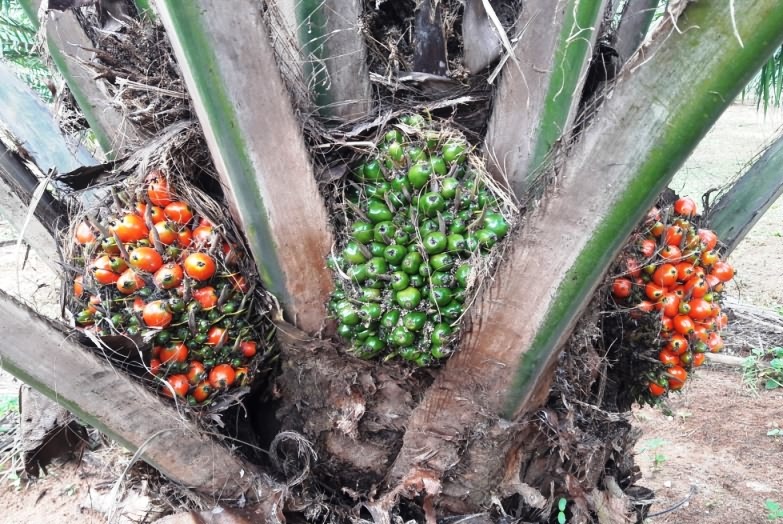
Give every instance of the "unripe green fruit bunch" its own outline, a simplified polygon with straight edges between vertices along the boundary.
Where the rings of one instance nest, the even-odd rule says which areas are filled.
[[[336,276],[336,285],[329,306],[338,323],[338,334],[351,343],[351,351],[360,358],[398,357],[421,366],[431,365],[449,354],[460,317],[464,313],[478,266],[487,262],[486,257],[509,230],[510,202],[484,172],[478,160],[469,156],[468,141],[451,130],[437,130],[419,115],[404,118],[384,135],[378,146],[379,153],[359,166],[346,187],[345,206],[349,219],[339,252],[328,261]]]

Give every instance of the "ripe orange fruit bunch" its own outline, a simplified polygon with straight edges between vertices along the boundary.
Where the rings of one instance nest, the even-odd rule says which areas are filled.
[[[151,348],[144,362],[147,373],[153,377],[156,387],[164,396],[184,398],[192,405],[210,404],[222,391],[248,385],[264,351],[261,342],[264,325],[249,285],[250,275],[243,274],[242,263],[247,260],[241,247],[228,241],[225,224],[214,223],[199,213],[191,203],[179,197],[162,171],[154,170],[141,188],[132,195],[115,193],[107,211],[101,216],[88,215],[74,226],[70,252],[74,269],[72,295],[68,297],[69,310],[73,313],[77,327],[100,336],[123,335],[149,344]]]
[[[652,349],[657,364],[648,368],[643,376],[644,389],[639,392],[640,400],[652,400],[682,388],[693,370],[704,363],[706,352],[720,352],[724,345],[720,333],[728,324],[728,316],[721,310],[720,299],[725,284],[734,278],[735,270],[719,255],[719,239],[713,231],[697,227],[698,210],[696,202],[688,197],[678,198],[670,207],[652,209],[624,252],[620,267],[621,273],[614,278],[611,284],[611,292],[616,310],[643,325],[652,326],[650,330],[641,329],[636,338],[644,341]]]

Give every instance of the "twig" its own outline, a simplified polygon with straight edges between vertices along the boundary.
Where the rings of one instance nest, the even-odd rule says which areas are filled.
[[[735,13],[735,0],[730,0],[730,4],[729,6],[730,12],[733,31],[736,38],[741,48],[744,48],[744,44],[738,30],[736,18]]]
[[[647,517],[650,518],[660,516],[669,513],[678,509],[690,500],[696,492],[696,487],[692,485],[690,488],[690,491],[688,495],[671,507],[661,511],[652,514],[648,514]]]

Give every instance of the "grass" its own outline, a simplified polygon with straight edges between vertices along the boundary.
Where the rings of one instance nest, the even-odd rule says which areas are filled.
[[[751,352],[751,355],[745,358],[742,365],[742,377],[744,385],[755,394],[757,394],[759,384],[763,384],[764,389],[770,390],[783,388],[783,347],[777,347],[769,349],[754,348]]]
[[[768,512],[767,519],[771,521],[783,520],[783,506],[779,503],[770,499],[765,499],[765,507]]]
[[[6,395],[4,396],[0,396],[0,419],[6,416],[10,411],[18,412],[18,395]]]
[[[640,453],[648,452],[648,456],[653,465],[653,471],[660,471],[668,458],[664,454],[659,451],[659,449],[670,443],[668,441],[659,437],[647,440],[639,450]]]

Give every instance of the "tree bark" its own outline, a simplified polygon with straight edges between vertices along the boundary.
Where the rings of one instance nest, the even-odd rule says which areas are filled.
[[[54,168],[60,173],[66,173],[86,165],[95,165],[96,161],[86,149],[70,137],[64,136],[53,116],[50,109],[30,87],[25,84],[4,64],[0,61],[0,98],[3,102],[0,106],[0,135],[8,148],[17,152],[27,161],[34,164],[42,174]]]
[[[633,458],[614,451],[629,449],[630,425],[591,390],[606,377],[606,363],[587,345],[561,357],[560,350],[628,232],[763,57],[783,39],[783,17],[773,0],[737,0],[736,11],[745,48],[735,41],[728,13],[714,3],[694,2],[677,21],[679,32],[670,20],[652,46],[653,55],[649,62],[632,64],[585,135],[557,168],[547,172],[553,190],[527,215],[496,276],[485,287],[465,326],[460,350],[435,379],[428,372],[366,363],[345,356],[328,344],[307,342],[306,334],[281,324],[283,373],[278,382],[281,406],[278,413],[283,428],[301,432],[324,453],[316,468],[323,478],[347,481],[317,486],[338,497],[358,488],[368,493],[388,487],[381,501],[423,494],[426,501],[450,513],[482,510],[494,496],[520,495],[528,506],[545,510],[548,483],[556,476],[564,490],[584,505],[584,515],[613,489],[610,478],[594,493],[608,464]],[[190,7],[175,0],[161,0],[162,12],[221,175],[232,190],[236,210],[257,256],[281,273],[263,272],[266,282],[277,286],[290,317],[310,332],[321,323],[323,299],[328,291],[320,267],[329,243],[323,206],[317,197],[311,169],[255,3],[241,0],[228,9],[216,0],[198,0]],[[562,137],[556,123],[570,119],[577,90],[565,89],[550,76],[542,88],[557,115],[527,153],[544,158],[554,143],[540,137]],[[573,406],[563,405],[561,384],[580,384],[579,401],[606,426],[606,439],[581,448],[568,441],[568,435],[583,431]],[[563,56],[568,56],[568,42],[580,39],[583,22],[557,25]],[[562,366],[583,375],[554,380],[558,359],[576,356],[582,365]],[[578,49],[569,75],[585,66],[586,50]],[[567,458],[543,452],[553,440]],[[603,3],[577,2],[567,5],[599,8]],[[550,57],[550,63],[564,65],[572,61]],[[301,222],[288,230],[286,216]],[[578,75],[569,77],[569,86],[581,82]],[[569,465],[586,466],[576,475]],[[238,54],[245,68],[235,68]]]
[[[36,176],[27,168],[21,158],[16,154],[8,149],[4,144],[0,143],[0,177],[4,190],[0,197],[5,203],[0,207],[0,211],[3,215],[7,213],[13,216],[5,217],[13,225],[20,225],[24,223],[24,217],[28,211],[30,202],[40,182]],[[43,250],[42,255],[44,259],[56,253],[54,237],[57,233],[57,226],[62,226],[65,219],[65,210],[61,203],[53,198],[47,190],[40,198],[34,211],[39,227],[48,232],[48,236],[40,236],[33,234],[40,239],[32,243],[30,238],[26,239],[36,250]],[[20,211],[25,213],[20,216]],[[50,262],[56,262],[56,258]]]
[[[61,132],[49,109],[35,93],[12,73],[4,64],[0,63],[0,100],[4,101],[0,106],[0,212],[19,233],[23,228],[29,212],[31,200],[47,172],[53,169],[59,172],[67,172],[84,165],[92,165],[96,160],[82,147],[69,141]],[[28,245],[37,251],[45,263],[57,273],[60,269],[56,240],[57,228],[64,226],[65,214],[63,205],[55,199],[50,191],[44,191],[38,201],[31,221],[24,230],[24,238]],[[62,189],[55,180],[50,185]]]
[[[26,171],[19,161],[7,152],[0,145],[0,215],[9,222],[31,248],[35,250],[47,266],[55,272],[59,272],[61,268],[58,263],[60,259],[57,249],[57,243],[52,232],[38,216],[34,216],[24,228],[29,212],[29,196],[25,200],[20,194],[25,194],[16,182],[19,177],[26,179]]]
[[[445,76],[448,70],[448,61],[442,14],[442,8],[439,2],[430,0],[422,0],[418,5],[415,16],[414,31],[414,58],[413,71],[420,72],[441,76]]]
[[[492,23],[484,6],[484,0],[466,0],[464,10],[462,25],[464,56],[463,60],[466,67],[471,74],[477,74],[487,67],[500,56],[502,49],[501,37],[497,34],[498,28]]]
[[[363,9],[361,0],[279,0],[276,6],[283,18],[284,29],[291,38],[290,42],[285,39],[276,38],[275,46],[290,47],[298,38],[297,55],[305,73],[304,81],[309,87],[322,117],[329,120],[348,121],[365,117],[371,108],[372,102],[367,61],[367,49],[360,27]],[[278,50],[290,54],[291,49]]]
[[[93,48],[93,44],[86,34],[72,11],[50,11],[47,16],[46,25],[46,40],[51,58],[65,79],[79,107],[87,120],[107,158],[111,159],[120,158],[137,147],[142,139],[137,130],[117,109],[110,98],[98,84],[104,80],[95,80],[91,71],[80,61],[91,61],[94,52],[87,50]]]
[[[319,464],[316,474],[338,494],[343,485],[359,493],[367,492],[381,483],[400,446],[408,418],[432,380],[428,370],[412,371],[403,366],[391,364],[380,367],[373,362],[359,360],[346,354],[327,341],[314,339],[288,323],[277,323],[277,331],[281,352],[282,370],[276,382],[281,404],[275,413],[283,431],[295,431],[304,435],[326,459]]]

